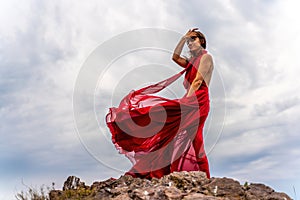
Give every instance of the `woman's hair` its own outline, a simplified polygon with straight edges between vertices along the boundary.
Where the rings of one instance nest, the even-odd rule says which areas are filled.
[[[199,39],[200,41],[201,46],[205,49],[206,49],[206,39],[204,35],[204,34],[199,31],[194,31]],[[201,40],[202,38],[204,42],[202,43],[201,44]]]

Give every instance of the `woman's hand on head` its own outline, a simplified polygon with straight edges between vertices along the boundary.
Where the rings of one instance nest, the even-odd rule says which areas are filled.
[[[187,39],[194,35],[195,34],[194,31],[199,29],[197,28],[192,28],[191,30],[190,28],[184,36],[185,39]]]

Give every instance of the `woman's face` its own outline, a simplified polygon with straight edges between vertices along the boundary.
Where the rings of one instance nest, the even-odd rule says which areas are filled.
[[[195,35],[193,34],[186,42],[187,45],[190,50],[190,51],[194,51],[198,50],[201,46],[200,40],[196,35],[195,33]]]

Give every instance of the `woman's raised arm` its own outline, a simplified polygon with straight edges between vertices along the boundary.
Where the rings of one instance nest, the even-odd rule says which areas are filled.
[[[193,32],[194,31],[198,29],[199,28],[192,28],[194,29],[189,29],[187,33],[181,38],[176,47],[173,53],[172,60],[182,67],[186,68],[185,67],[187,66],[188,62],[186,59],[180,56],[183,48],[186,41],[190,36]]]
[[[173,53],[172,60],[182,67],[186,68],[185,67],[187,66],[188,62],[186,59],[180,56],[184,45],[186,40],[183,36],[177,45]]]

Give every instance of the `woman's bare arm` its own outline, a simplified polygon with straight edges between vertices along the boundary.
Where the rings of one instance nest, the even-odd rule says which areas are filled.
[[[173,54],[172,59],[174,61],[179,65],[180,65],[180,66],[185,68],[187,66],[188,62],[186,59],[180,56],[183,48],[186,41],[186,39],[188,39],[194,31],[198,29],[199,28],[192,28],[194,29],[189,29],[187,33],[181,38],[176,47]]]
[[[188,62],[186,59],[180,56],[184,45],[186,40],[183,36],[177,45],[174,51],[172,58],[172,60],[182,67],[186,68],[185,67],[187,66]]]

